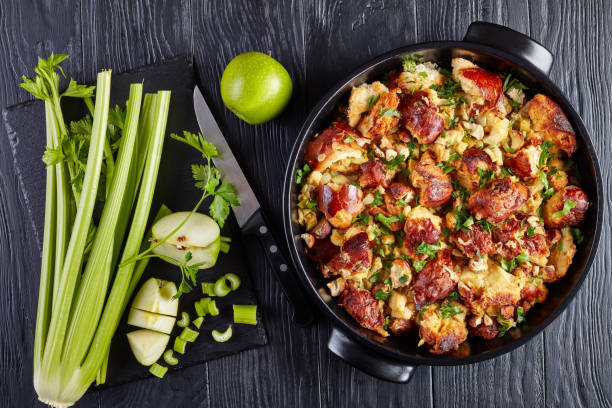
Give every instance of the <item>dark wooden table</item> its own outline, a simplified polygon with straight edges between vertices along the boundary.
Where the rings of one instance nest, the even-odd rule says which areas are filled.
[[[52,51],[71,54],[65,69],[79,81],[92,81],[98,69],[111,68],[117,72],[181,54],[194,55],[199,80],[208,95],[218,95],[218,83],[225,64],[236,54],[250,50],[269,52],[291,72],[295,88],[292,102],[283,116],[266,125],[253,127],[238,120],[216,99],[213,109],[264,207],[279,229],[281,216],[280,200],[282,179],[288,154],[304,118],[324,92],[351,69],[381,53],[406,44],[435,40],[461,39],[469,23],[477,19],[503,24],[529,35],[546,45],[557,57],[551,76],[578,110],[591,132],[602,168],[607,204],[612,164],[612,64],[612,9],[606,1],[557,0],[457,1],[430,0],[401,2],[378,0],[356,1],[254,1],[141,0],[107,1],[86,0],[36,1],[3,0],[0,4],[0,108],[31,98],[16,86],[19,76],[31,73],[38,55],[46,56]],[[115,407],[174,407],[311,407],[430,406],[587,407],[612,406],[612,260],[610,223],[606,217],[601,245],[591,273],[576,299],[559,319],[527,345],[501,357],[478,364],[456,367],[420,367],[408,385],[385,384],[356,370],[330,354],[326,347],[330,326],[323,320],[310,329],[295,328],[288,319],[289,307],[257,247],[248,249],[254,254],[252,266],[270,340],[270,345],[172,374],[162,381],[149,380],[89,393],[78,406]],[[29,312],[36,301],[29,288],[39,285],[30,279],[38,274],[39,255],[23,251],[29,229],[5,131],[2,126],[0,141],[0,376],[0,407],[23,407],[39,405],[32,386],[31,357],[35,316]],[[604,215],[612,215],[608,205]]]

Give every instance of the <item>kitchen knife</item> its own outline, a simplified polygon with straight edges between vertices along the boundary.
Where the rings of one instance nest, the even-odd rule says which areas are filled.
[[[219,154],[219,158],[213,158],[213,163],[221,172],[224,181],[232,185],[236,190],[240,203],[239,207],[232,205],[232,209],[243,235],[254,235],[262,245],[267,258],[281,285],[284,292],[294,309],[293,321],[298,325],[303,327],[311,324],[314,319],[310,305],[297,281],[297,277],[281,252],[280,248],[266,223],[258,201],[212,114],[197,85],[194,89],[194,107],[196,116],[201,132],[206,139],[215,145]]]

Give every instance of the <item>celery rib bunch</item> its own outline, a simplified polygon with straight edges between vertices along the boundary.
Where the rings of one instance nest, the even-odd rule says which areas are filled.
[[[147,258],[136,262],[124,262],[135,257],[141,248],[149,217],[162,151],[171,92],[163,91],[143,96],[143,84],[131,84],[124,118],[117,110],[109,110],[111,71],[99,72],[96,87],[80,85],[72,79],[64,93],[59,90],[61,63],[68,56],[54,53],[48,59],[39,59],[34,78],[23,77],[22,87],[45,103],[47,146],[42,160],[47,164],[45,217],[40,284],[34,350],[34,385],[40,400],[54,407],[66,407],[75,403],[94,381],[104,382],[110,344],[129,297],[146,266]],[[62,97],[81,97],[93,115],[93,120],[67,127],[60,108]],[[104,203],[100,218],[94,226],[93,211],[102,190]],[[117,124],[122,132],[118,138]]]

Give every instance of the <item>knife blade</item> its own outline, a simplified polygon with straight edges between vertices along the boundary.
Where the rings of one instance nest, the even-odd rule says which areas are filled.
[[[286,260],[279,247],[266,222],[259,203],[219,127],[199,88],[195,85],[194,92],[194,108],[198,124],[204,138],[215,145],[219,154],[218,158],[213,158],[214,165],[222,174],[223,181],[233,185],[237,193],[240,205],[231,207],[243,235],[255,235],[263,247],[266,257],[277,277],[286,296],[294,308],[293,322],[303,327],[310,325],[314,320],[310,304],[297,281],[297,277]]]
[[[235,188],[239,198],[240,206],[231,206],[239,226],[242,229],[255,212],[260,209],[260,205],[253,191],[250,187],[241,169],[219,127],[215,120],[197,85],[194,90],[194,107],[198,123],[201,131],[205,138],[216,146],[219,156],[218,158],[213,158],[213,162],[216,168],[220,170],[224,180],[230,184]]]

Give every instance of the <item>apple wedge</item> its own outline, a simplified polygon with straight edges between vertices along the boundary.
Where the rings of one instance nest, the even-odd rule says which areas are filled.
[[[141,329],[126,334],[132,351],[137,361],[144,366],[149,366],[157,361],[162,355],[169,341],[170,335],[146,329]]]
[[[137,309],[131,307],[128,317],[127,323],[134,326],[169,334],[171,333],[176,321],[175,317],[159,314]]]
[[[165,241],[153,249],[153,253],[162,256],[164,260],[177,265],[183,263],[187,252],[191,252],[191,259],[187,262],[187,266],[198,265],[198,269],[206,269],[215,265],[221,247],[220,230],[216,222],[209,216],[199,213],[182,212],[178,212],[167,215],[156,222],[152,228],[152,237],[154,242],[159,242],[168,237]],[[187,221],[175,233],[171,233],[188,217]]]
[[[171,299],[177,292],[176,283],[154,278],[149,278],[142,286],[136,295],[132,304],[132,308],[153,313],[157,313],[169,316],[176,316],[178,309],[178,300]]]

